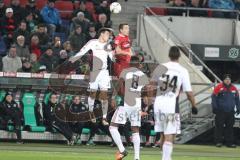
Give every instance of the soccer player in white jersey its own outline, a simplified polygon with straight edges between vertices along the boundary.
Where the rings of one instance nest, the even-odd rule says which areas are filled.
[[[77,54],[69,59],[73,64],[76,61],[89,51],[92,50],[93,56],[93,65],[92,70],[90,74],[90,94],[88,98],[88,103],[90,112],[91,111],[93,111],[94,105],[95,100],[97,91],[100,90],[99,97],[100,100],[102,104],[103,119],[102,121],[103,125],[109,125],[106,119],[107,115],[108,107],[108,90],[110,87],[110,79],[109,72],[107,69],[107,62],[108,56],[112,61],[113,57],[113,52],[111,49],[107,49],[108,43],[110,36],[112,32],[112,29],[108,28],[101,28],[99,32],[99,37],[100,38],[91,40],[84,46],[82,48]]]
[[[124,106],[119,106],[116,110],[112,118],[109,130],[111,134],[113,139],[119,150],[116,154],[116,160],[120,160],[127,156],[127,152],[125,149],[121,140],[121,137],[118,130],[119,125],[123,125],[126,123],[127,119],[130,121],[131,125],[132,135],[132,139],[134,147],[134,160],[140,160],[140,143],[139,128],[141,125],[141,94],[143,87],[149,83],[148,78],[143,72],[139,69],[141,65],[139,62],[139,58],[135,56],[133,56],[132,55],[130,65],[131,63],[131,67],[124,69],[121,73],[119,79],[120,77],[119,84],[125,87],[124,98]]]
[[[181,89],[186,93],[188,98],[192,105],[192,113],[197,115],[198,111],[195,105],[195,100],[192,91],[189,75],[188,71],[182,66],[178,63],[180,56],[180,52],[178,47],[174,46],[170,48],[169,53],[170,62],[165,63],[159,66],[154,70],[150,84],[156,87],[153,88],[157,88],[156,97],[154,102],[154,106],[155,126],[154,125],[155,132],[160,132],[164,134],[164,142],[162,148],[162,160],[171,160],[171,156],[173,148],[173,142],[176,134],[180,134],[180,119],[178,101],[179,94]]]

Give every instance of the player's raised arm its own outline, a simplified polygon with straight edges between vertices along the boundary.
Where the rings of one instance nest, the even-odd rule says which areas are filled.
[[[72,57],[70,57],[69,61],[73,63],[79,59],[82,57],[80,56],[82,56],[88,52],[91,48],[92,42],[91,44],[92,40],[91,40],[87,43],[86,43],[76,55]]]

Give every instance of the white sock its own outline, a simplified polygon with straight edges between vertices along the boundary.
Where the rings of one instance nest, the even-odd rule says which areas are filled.
[[[88,99],[89,111],[93,112],[91,111],[93,111],[95,99],[90,97],[89,95]]]
[[[163,150],[162,159],[163,160],[171,160],[172,150],[173,150],[173,146],[172,142],[166,141],[165,141],[163,145],[162,152]]]
[[[140,137],[139,133],[133,133],[132,135],[132,139],[134,147],[134,156],[135,154],[134,158],[139,160],[140,158]]]
[[[120,134],[118,130],[118,127],[110,126],[109,129],[110,132],[114,141],[118,148],[121,153],[125,150],[125,149],[122,142]]]
[[[108,100],[104,100],[100,101],[102,102],[102,108],[103,118],[106,119],[107,118],[108,106]]]

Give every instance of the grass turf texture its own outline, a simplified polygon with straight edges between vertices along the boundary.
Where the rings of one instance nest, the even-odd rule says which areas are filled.
[[[18,145],[14,143],[0,143],[0,160],[114,160],[114,155],[117,148],[112,148],[108,146],[99,145],[95,146],[75,146],[71,147],[61,144],[57,145],[55,144],[51,144],[27,143],[22,145]],[[234,149],[230,149],[225,147],[219,148],[214,147],[216,146],[209,146],[187,145],[176,145],[174,149],[173,160],[240,160],[240,149],[238,148]],[[158,148],[142,148],[141,151],[141,160],[160,160],[160,152]],[[124,160],[133,160],[133,149],[128,148],[129,154]]]

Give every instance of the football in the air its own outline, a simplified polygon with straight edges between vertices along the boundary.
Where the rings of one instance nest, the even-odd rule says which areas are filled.
[[[114,3],[111,3],[110,7],[110,11],[115,14],[117,14],[121,12],[121,4],[117,2],[112,2]]]

